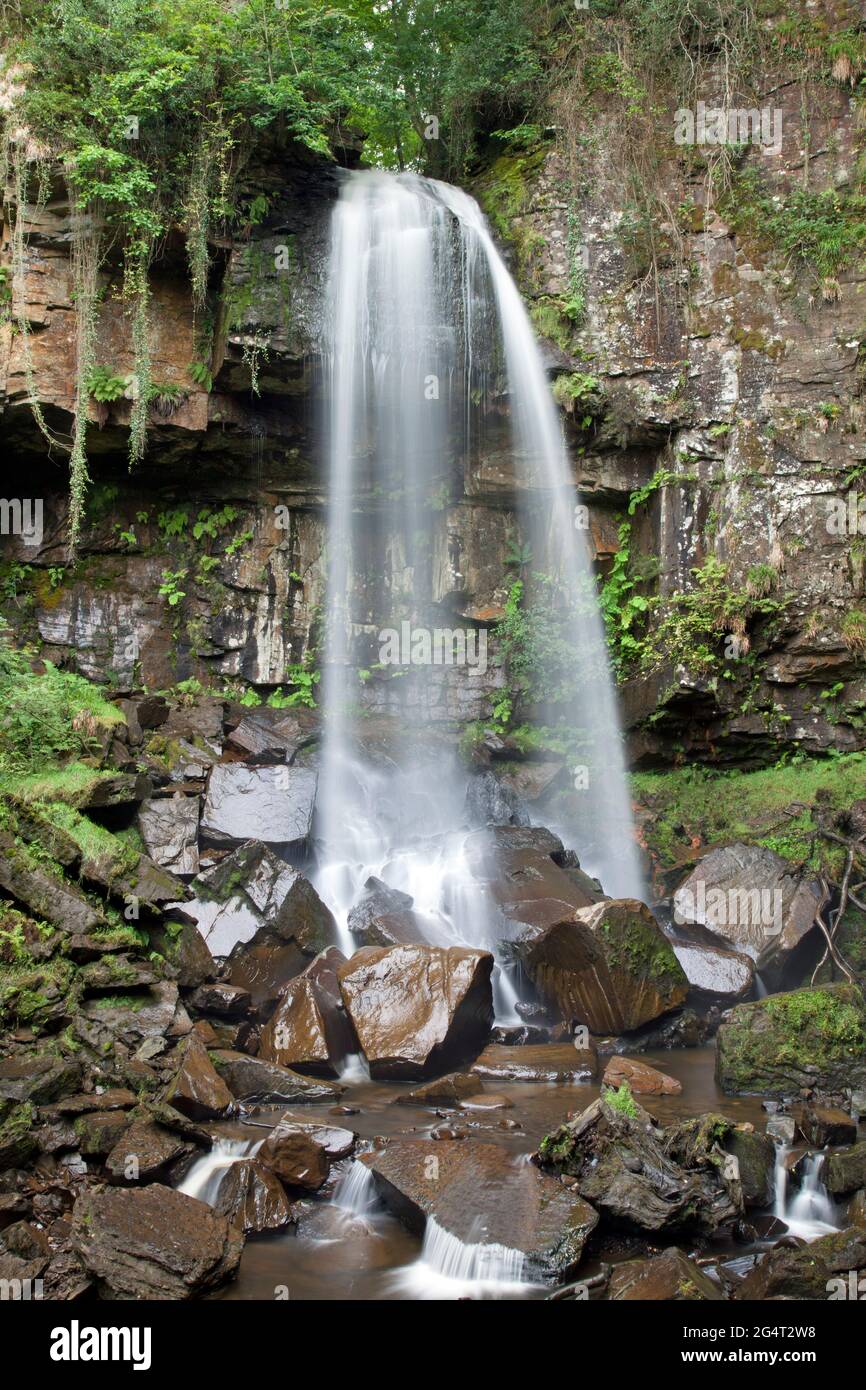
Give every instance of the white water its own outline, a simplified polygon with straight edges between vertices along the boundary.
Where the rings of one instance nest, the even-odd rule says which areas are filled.
[[[790,1202],[788,1194],[788,1174],[785,1161],[791,1149],[780,1144],[777,1148],[775,1171],[775,1196],[774,1215],[787,1226],[790,1234],[811,1241],[837,1230],[833,1203],[819,1178],[825,1156],[823,1152],[809,1154],[805,1160],[803,1178],[799,1189]]]
[[[263,1141],[216,1139],[211,1150],[196,1160],[178,1187],[180,1192],[212,1205],[216,1201],[222,1181],[230,1167],[242,1159],[251,1157],[257,1152]]]
[[[456,758],[430,745],[430,712],[446,675],[472,690],[473,670],[411,666],[392,678],[388,690],[405,696],[392,745],[371,751],[362,747],[364,720],[358,717],[359,668],[377,664],[380,625],[398,629],[406,618],[417,627],[454,629],[462,625],[441,598],[443,508],[430,500],[447,489],[470,437],[472,406],[504,370],[516,462],[524,477],[524,527],[537,565],[556,577],[579,699],[569,723],[582,729],[591,784],[574,824],[553,827],[612,894],[643,896],[613,690],[584,536],[574,525],[575,493],[552,396],[526,311],[474,201],[456,188],[410,175],[365,173],[348,176],[334,212],[327,295],[329,489],[325,652],[322,693],[326,719],[317,807],[318,889],[339,920],[346,952],[356,949],[345,922],[371,874],[411,895],[427,941],[496,947],[498,925],[465,861],[464,804],[468,776]],[[516,990],[501,970],[495,987],[498,1016],[513,1018]],[[436,382],[440,399],[430,399],[430,382]]]
[[[335,1205],[348,1215],[362,1217],[372,1215],[379,1207],[373,1176],[369,1166],[359,1161],[353,1160],[344,1176],[340,1180],[334,1194],[333,1201]]]
[[[422,1249],[418,1261],[394,1273],[390,1289],[394,1295],[423,1300],[434,1300],[518,1298],[530,1294],[535,1286],[526,1276],[526,1259],[522,1251],[494,1243],[465,1243],[439,1225],[434,1218],[428,1217]]]

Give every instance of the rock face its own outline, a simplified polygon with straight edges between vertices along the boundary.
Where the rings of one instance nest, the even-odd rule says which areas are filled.
[[[773,1196],[776,1150],[772,1138],[765,1134],[738,1129],[732,1129],[723,1142],[724,1149],[736,1158],[745,1207],[766,1207],[771,1204]]]
[[[347,922],[348,928],[359,945],[387,946],[397,944],[420,944],[425,940],[421,925],[411,911],[413,900],[409,895],[392,888],[377,878],[372,877],[366,881],[364,894],[350,911]]]
[[[616,1266],[612,1272],[608,1288],[608,1296],[611,1301],[719,1301],[724,1297],[719,1287],[691,1260],[680,1250],[673,1247],[652,1258],[627,1261]]]
[[[370,1166],[380,1197],[410,1229],[420,1232],[432,1216],[439,1226],[465,1243],[498,1244],[523,1253],[527,1263],[526,1276],[566,1277],[577,1269],[586,1241],[599,1220],[594,1210],[577,1195],[530,1164],[517,1163],[498,1145],[479,1143],[447,1143],[424,1140],[394,1140],[360,1160]]]
[[[339,948],[331,947],[316,957],[302,974],[293,980],[284,988],[273,1016],[261,1036],[259,1056],[269,1061],[315,1075],[337,1076],[342,1061],[358,1048],[344,1007],[337,971],[347,963]]]
[[[526,973],[543,999],[556,1009],[560,1017],[584,1023],[595,1033],[618,1033],[633,1030],[685,1002],[688,982],[669,942],[646,907],[635,900],[607,900],[560,917],[553,924],[537,928],[520,937],[514,948]]]
[[[255,1160],[241,1160],[228,1168],[222,1180],[214,1206],[215,1211],[246,1233],[280,1229],[294,1221],[292,1207],[280,1181],[267,1167]]]
[[[866,1005],[856,985],[836,984],[798,990],[735,1007],[722,1023],[717,1034],[716,1075],[720,1085],[727,1093],[756,1093],[783,1097],[813,1086],[831,1092],[862,1085],[866,1079]]]
[[[602,1097],[541,1142],[539,1161],[576,1179],[577,1189],[613,1227],[663,1234],[692,1229],[710,1233],[741,1215],[743,1208],[739,1185],[725,1181],[722,1151],[717,1140],[731,1125],[710,1116],[711,1124],[683,1133],[675,1127],[669,1132],[655,1128],[650,1116],[634,1103],[631,1114],[615,1108]]]
[[[239,845],[252,838],[267,844],[279,845],[285,853],[304,851],[311,828],[317,781],[315,772],[300,767],[274,766],[249,767],[239,763],[216,764],[211,771],[201,823],[201,835],[210,843],[221,846]]]
[[[764,847],[735,844],[706,854],[674,895],[674,920],[677,924],[706,926],[723,941],[752,958],[768,989],[781,989],[787,974],[796,967],[795,951],[812,930],[821,899],[820,887],[792,870],[788,862]]]
[[[149,856],[159,865],[179,875],[193,875],[198,873],[199,866],[198,843],[199,819],[199,797],[174,796],[163,798],[153,798],[141,804],[138,814],[138,825]]]
[[[491,977],[494,959],[490,953],[455,947],[398,946],[364,948],[337,971],[345,1007],[375,1079],[417,1079],[449,1069],[477,1053],[483,1045],[493,1021]]]
[[[243,1237],[225,1218],[197,1200],[155,1183],[139,1190],[110,1189],[82,1194],[75,1203],[72,1225],[72,1245],[85,1267],[110,1297],[125,1299],[184,1300],[219,1286],[235,1276],[243,1247]]]

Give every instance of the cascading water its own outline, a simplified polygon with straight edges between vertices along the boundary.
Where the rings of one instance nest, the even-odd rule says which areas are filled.
[[[255,1154],[263,1141],[217,1139],[209,1152],[197,1158],[177,1188],[181,1192],[211,1205],[216,1201],[221,1183],[229,1169],[236,1163]]]
[[[371,754],[369,728],[355,714],[361,689],[356,668],[376,665],[382,630],[436,631],[456,628],[446,581],[448,541],[442,510],[456,470],[469,451],[478,407],[500,380],[510,406],[512,446],[533,554],[555,578],[564,634],[557,660],[569,664],[578,694],[569,724],[582,730],[589,773],[584,812],[569,826],[554,827],[613,894],[643,896],[615,704],[584,535],[575,525],[576,498],[555,408],[526,312],[474,201],[456,188],[414,176],[365,173],[348,176],[334,212],[327,294],[327,427],[329,454],[328,568],[323,686],[325,725],[317,815],[318,889],[334,911],[351,951],[346,919],[371,874],[411,895],[426,938],[439,944],[497,945],[496,915],[479,912],[480,893],[467,864],[464,804],[468,777],[456,756],[442,749],[429,716],[447,681],[457,676],[469,698],[480,671],[467,636],[468,659],[458,672],[422,660],[392,674],[388,689],[401,688],[399,731]],[[515,990],[500,971],[497,1004],[499,1014],[512,1012]]]
[[[821,1180],[821,1171],[825,1158],[824,1152],[811,1153],[805,1157],[801,1184],[792,1201],[788,1200],[788,1177],[787,1158],[791,1150],[780,1144],[776,1154],[774,1215],[787,1226],[790,1234],[810,1241],[837,1230],[833,1204]]]

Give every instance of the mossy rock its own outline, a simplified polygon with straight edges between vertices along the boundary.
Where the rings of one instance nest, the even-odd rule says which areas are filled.
[[[735,1007],[717,1034],[716,1075],[719,1084],[727,1094],[761,1094],[784,1097],[809,1087],[830,1091],[866,1085],[866,1004],[861,990],[855,985],[844,983],[804,988]]]
[[[32,1130],[35,1118],[35,1110],[31,1104],[26,1103],[16,1106],[7,1112],[0,1125],[0,1171],[24,1166],[32,1156],[37,1146]]]

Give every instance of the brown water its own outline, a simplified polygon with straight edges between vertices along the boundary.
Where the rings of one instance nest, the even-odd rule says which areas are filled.
[[[419,1297],[415,1285],[408,1292],[401,1277],[420,1258],[422,1242],[386,1213],[354,1218],[333,1205],[333,1192],[351,1160],[335,1165],[328,1183],[317,1196],[297,1204],[298,1224],[283,1233],[248,1237],[238,1278],[216,1296],[230,1299],[373,1300]],[[572,1085],[486,1080],[485,1091],[509,1098],[514,1107],[508,1110],[447,1112],[450,1120],[469,1130],[471,1136],[501,1145],[515,1157],[535,1151],[542,1137],[563,1122],[570,1112],[581,1112],[600,1094],[597,1082]],[[360,1140],[399,1135],[426,1138],[446,1113],[394,1103],[395,1097],[411,1088],[407,1085],[366,1082],[348,1088],[341,1103],[359,1108],[355,1115],[335,1116],[330,1105],[303,1105],[293,1109],[261,1108],[253,1118],[269,1125],[286,1113],[302,1121],[328,1122],[356,1130]],[[766,1117],[757,1097],[725,1097],[715,1085],[713,1047],[642,1054],[642,1058],[680,1081],[684,1090],[678,1097],[647,1097],[644,1107],[664,1125],[716,1109],[737,1122],[750,1121],[762,1129]],[[262,1138],[262,1127],[233,1124],[219,1128],[226,1137]],[[548,1287],[522,1288],[523,1297],[544,1297]],[[427,1296],[444,1297],[443,1289],[432,1279]],[[634,1243],[624,1238],[621,1254],[629,1254]],[[605,1250],[605,1259],[616,1258],[616,1251]],[[509,1121],[518,1121],[520,1129],[507,1128]],[[591,1274],[595,1265],[589,1259],[586,1273]]]

